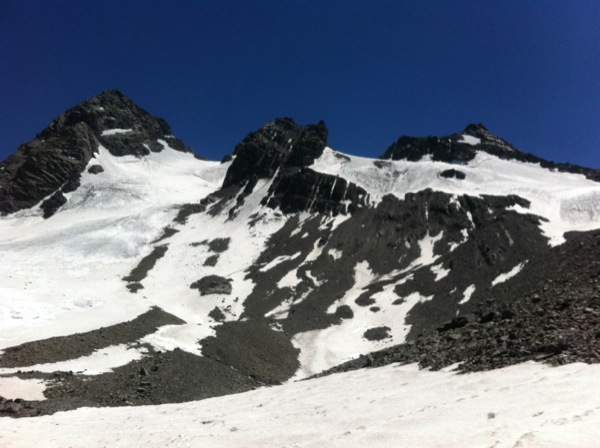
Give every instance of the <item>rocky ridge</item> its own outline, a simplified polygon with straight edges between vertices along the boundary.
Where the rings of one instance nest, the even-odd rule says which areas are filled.
[[[60,115],[32,141],[21,145],[14,154],[0,164],[0,214],[7,214],[32,207],[41,201],[45,219],[52,216],[58,208],[66,203],[65,194],[78,189],[81,175],[101,145],[116,156],[132,155],[138,157],[163,150],[166,145],[179,151],[192,152],[181,140],[173,136],[170,126],[164,119],[152,116],[118,90],[109,90],[79,104]],[[102,166],[90,167],[95,173],[101,173]]]
[[[591,169],[566,163],[556,163],[548,161],[531,154],[519,150],[505,140],[493,134],[482,124],[470,124],[461,132],[442,137],[433,136],[423,137],[402,136],[383,153],[381,159],[417,161],[428,155],[432,160],[458,164],[466,163],[474,158],[478,152],[482,152],[506,159],[539,164],[543,167],[549,169],[585,175],[589,179],[600,181],[600,170]]]

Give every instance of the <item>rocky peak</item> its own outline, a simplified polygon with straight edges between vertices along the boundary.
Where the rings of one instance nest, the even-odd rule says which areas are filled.
[[[259,179],[273,179],[270,189],[262,201],[263,205],[280,210],[284,213],[295,213],[301,211],[311,211],[336,214],[349,212],[364,204],[366,192],[355,185],[335,176],[315,172],[309,168],[317,158],[321,156],[327,144],[328,131],[323,121],[301,127],[289,118],[279,118],[266,124],[259,130],[248,135],[234,150],[235,157],[226,175],[221,192],[227,198],[237,195],[237,206],[241,205],[245,199],[254,189]],[[229,211],[233,217],[238,212],[235,206]],[[242,193],[236,194],[243,188]]]
[[[152,116],[117,89],[102,92],[98,95],[75,106],[59,116],[43,131],[36,138],[45,139],[61,133],[64,129],[81,123],[87,126],[103,146],[116,156],[129,155],[140,156],[161,151],[165,145],[157,140],[165,141],[171,148],[186,152],[191,151],[183,142],[173,136],[170,126],[164,119]]]
[[[531,163],[538,163],[545,168],[585,175],[589,179],[600,181],[600,171],[569,164],[559,164],[545,160],[531,154],[519,150],[503,139],[490,132],[482,123],[477,124],[469,124],[462,133],[456,133],[442,137],[432,136],[420,137],[402,136],[386,150],[380,159],[419,161],[428,156],[434,161],[438,161],[450,163],[466,163],[474,158],[478,152],[484,152],[506,160],[515,160]]]
[[[101,145],[116,156],[133,155],[138,157],[163,150],[166,145],[176,150],[189,152],[190,150],[183,142],[172,135],[170,127],[165,120],[151,115],[118,90],[108,90],[77,105],[55,118],[50,125],[29,142],[21,145],[13,155],[0,164],[0,213],[5,214],[32,207],[47,197],[42,206],[47,218],[58,208],[67,201],[63,194],[78,189],[80,176],[93,156]]]
[[[305,126],[298,125],[290,118],[279,118],[266,124],[259,130],[251,133],[238,144],[234,151],[235,158],[227,173],[222,188],[245,184],[252,179],[271,178],[280,167],[294,168],[308,167],[317,158],[321,155],[327,144],[328,131],[323,121],[318,123]]]

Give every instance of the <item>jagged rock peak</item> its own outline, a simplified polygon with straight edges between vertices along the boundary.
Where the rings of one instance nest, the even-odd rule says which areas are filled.
[[[402,136],[386,150],[380,159],[419,161],[426,157],[434,161],[438,161],[450,163],[466,163],[475,158],[478,152],[483,152],[503,159],[534,163],[538,163],[545,168],[574,173],[582,174],[595,181],[600,181],[600,171],[569,164],[558,164],[519,150],[505,140],[493,134],[482,124],[468,124],[462,133],[456,133],[442,137],[433,136],[421,137]]]
[[[223,184],[224,188],[236,185],[240,185],[251,179],[271,178],[280,167],[297,168],[309,166],[314,160],[320,156],[327,145],[328,130],[324,122],[302,126],[297,124],[290,118],[278,118],[269,122],[258,130],[249,134],[236,147],[234,151],[235,157],[228,171]]]
[[[173,136],[170,126],[164,119],[152,116],[145,110],[135,103],[118,89],[105,91],[79,104],[57,117],[45,130],[38,134],[37,138],[44,139],[59,133],[68,127],[82,123],[89,127],[92,133],[98,138],[100,143],[116,156],[129,155],[141,156],[146,155],[151,151],[158,152],[165,146],[157,140],[165,141],[171,148],[186,152],[192,151],[183,142]]]
[[[420,137],[402,136],[391,146],[387,150],[381,158],[385,159],[417,161],[428,155],[433,161],[456,162],[466,162],[474,158],[478,150],[495,153],[511,159],[518,151],[508,143],[494,135],[482,124],[469,124],[462,133],[456,133],[443,137],[432,136]]]
[[[158,152],[168,146],[176,150],[187,152],[191,151],[183,142],[172,135],[170,126],[165,120],[151,115],[117,89],[103,92],[77,105],[55,118],[49,126],[37,135],[35,139],[20,146],[14,154],[0,164],[0,213],[5,214],[32,207],[44,199],[48,198],[42,205],[45,217],[51,216],[66,200],[63,193],[71,192],[78,188],[81,174],[101,145],[116,156],[132,155],[137,156],[148,155],[151,151]]]
[[[476,124],[471,124],[467,125],[463,132],[465,134],[471,135],[476,137],[492,135],[490,131],[488,130],[484,124],[480,123]]]

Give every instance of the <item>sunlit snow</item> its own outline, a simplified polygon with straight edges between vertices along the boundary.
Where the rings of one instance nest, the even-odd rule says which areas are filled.
[[[126,129],[114,128],[116,129],[111,129],[102,131],[101,136],[110,136],[118,134],[125,134],[129,133],[133,131],[132,129]]]
[[[462,134],[461,139],[457,141],[459,142],[457,143],[464,143],[475,146],[481,143],[481,139],[467,134]]]
[[[142,446],[147,448],[172,446],[185,447],[344,447],[436,447],[453,448],[476,447],[596,448],[600,437],[600,396],[589,391],[597,390],[600,365],[571,364],[559,367],[551,367],[530,362],[493,371],[460,375],[447,371],[432,372],[420,370],[414,365],[392,365],[375,369],[366,369],[201,401],[157,406],[106,408],[85,408],[32,419],[0,419],[0,445],[9,448],[28,448],[42,443],[45,448],[127,447]]]
[[[345,178],[368,191],[370,203],[377,204],[385,194],[392,194],[402,199],[406,193],[422,191],[427,188],[455,195],[462,194],[477,196],[514,194],[531,202],[530,208],[514,207],[514,211],[538,215],[548,219],[539,225],[553,246],[562,243],[564,232],[592,230],[600,226],[600,184],[587,179],[582,175],[550,171],[537,164],[501,159],[483,152],[478,153],[475,158],[459,168],[467,177],[462,180],[439,177],[440,172],[457,166],[449,163],[429,161],[410,162],[403,160],[396,161],[386,160],[374,165],[375,159],[352,156],[346,158],[336,157],[337,152],[327,147],[322,155],[311,167],[315,171]]]
[[[497,284],[502,283],[513,277],[519,273],[523,268],[527,262],[526,261],[521,263],[520,263],[508,272],[499,275],[492,281],[491,285],[494,286]]]

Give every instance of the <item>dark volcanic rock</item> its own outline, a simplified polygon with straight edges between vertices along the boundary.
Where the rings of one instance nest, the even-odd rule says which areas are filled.
[[[215,307],[214,309],[209,312],[208,316],[218,322],[224,321],[226,317],[219,307]]]
[[[16,152],[6,160],[0,164],[0,213],[5,214],[32,207],[43,199],[60,190],[64,193],[76,190],[81,175],[101,144],[115,156],[134,155],[139,156],[163,149],[164,145],[157,140],[161,140],[174,149],[182,151],[190,151],[182,141],[172,136],[171,129],[164,119],[153,117],[133,102],[118,90],[109,90],[102,93],[70,109],[59,116],[31,142],[20,145]],[[92,173],[99,168],[89,167]],[[106,131],[119,130],[113,133]]]
[[[320,156],[327,145],[328,130],[322,121],[316,125],[299,126],[288,118],[281,118],[267,124],[259,130],[247,136],[235,149],[235,158],[229,168],[221,191],[214,195],[226,202],[237,195],[237,205],[229,210],[230,218],[235,218],[238,208],[243,204],[246,197],[253,192],[260,179],[274,178],[268,193],[262,200],[262,204],[272,208],[278,208],[286,214],[307,211],[336,214],[341,213],[350,213],[358,207],[364,205],[367,197],[366,190],[335,176],[315,172],[308,167]],[[222,208],[217,207],[213,213],[217,213]]]
[[[228,295],[232,293],[231,279],[226,278],[215,275],[210,275],[202,278],[194,282],[189,287],[193,289],[198,289],[201,295],[218,294]]]
[[[556,365],[575,362],[600,363],[600,339],[597,332],[600,327],[600,285],[598,278],[600,267],[600,232],[566,234],[566,243],[534,257],[525,267],[522,275],[497,290],[498,286],[494,287],[495,300],[483,301],[469,307],[458,316],[437,327],[424,330],[406,343],[375,352],[336,367],[323,374],[352,370],[363,367],[375,367],[397,362],[404,363],[418,362],[420,366],[438,369],[457,363],[460,371],[477,371],[494,369],[530,360],[543,361]]]
[[[278,208],[285,213],[294,213],[302,211],[309,211],[336,215],[340,213],[352,213],[357,207],[365,205],[367,194],[365,190],[343,179],[330,175],[318,173],[310,169],[306,168],[292,172],[282,172],[275,181],[267,197],[263,200],[263,204],[273,208]]]
[[[252,390],[261,385],[259,381],[246,373],[235,369],[224,363],[205,357],[197,356],[179,349],[166,352],[153,352],[152,347],[146,346],[151,353],[141,359],[116,368],[111,372],[98,375],[77,375],[70,372],[57,372],[53,374],[47,374],[36,372],[18,374],[23,379],[37,378],[52,382],[52,387],[45,390],[46,401],[22,401],[19,406],[9,405],[0,407],[0,416],[21,417],[45,415],[82,407],[131,406],[165,404],[197,400]]]
[[[132,282],[139,283],[146,277],[148,272],[153,268],[157,260],[163,257],[168,249],[168,245],[162,245],[160,246],[156,246],[151,253],[140,260],[139,264],[130,272],[131,273],[122,279],[127,282]]]

